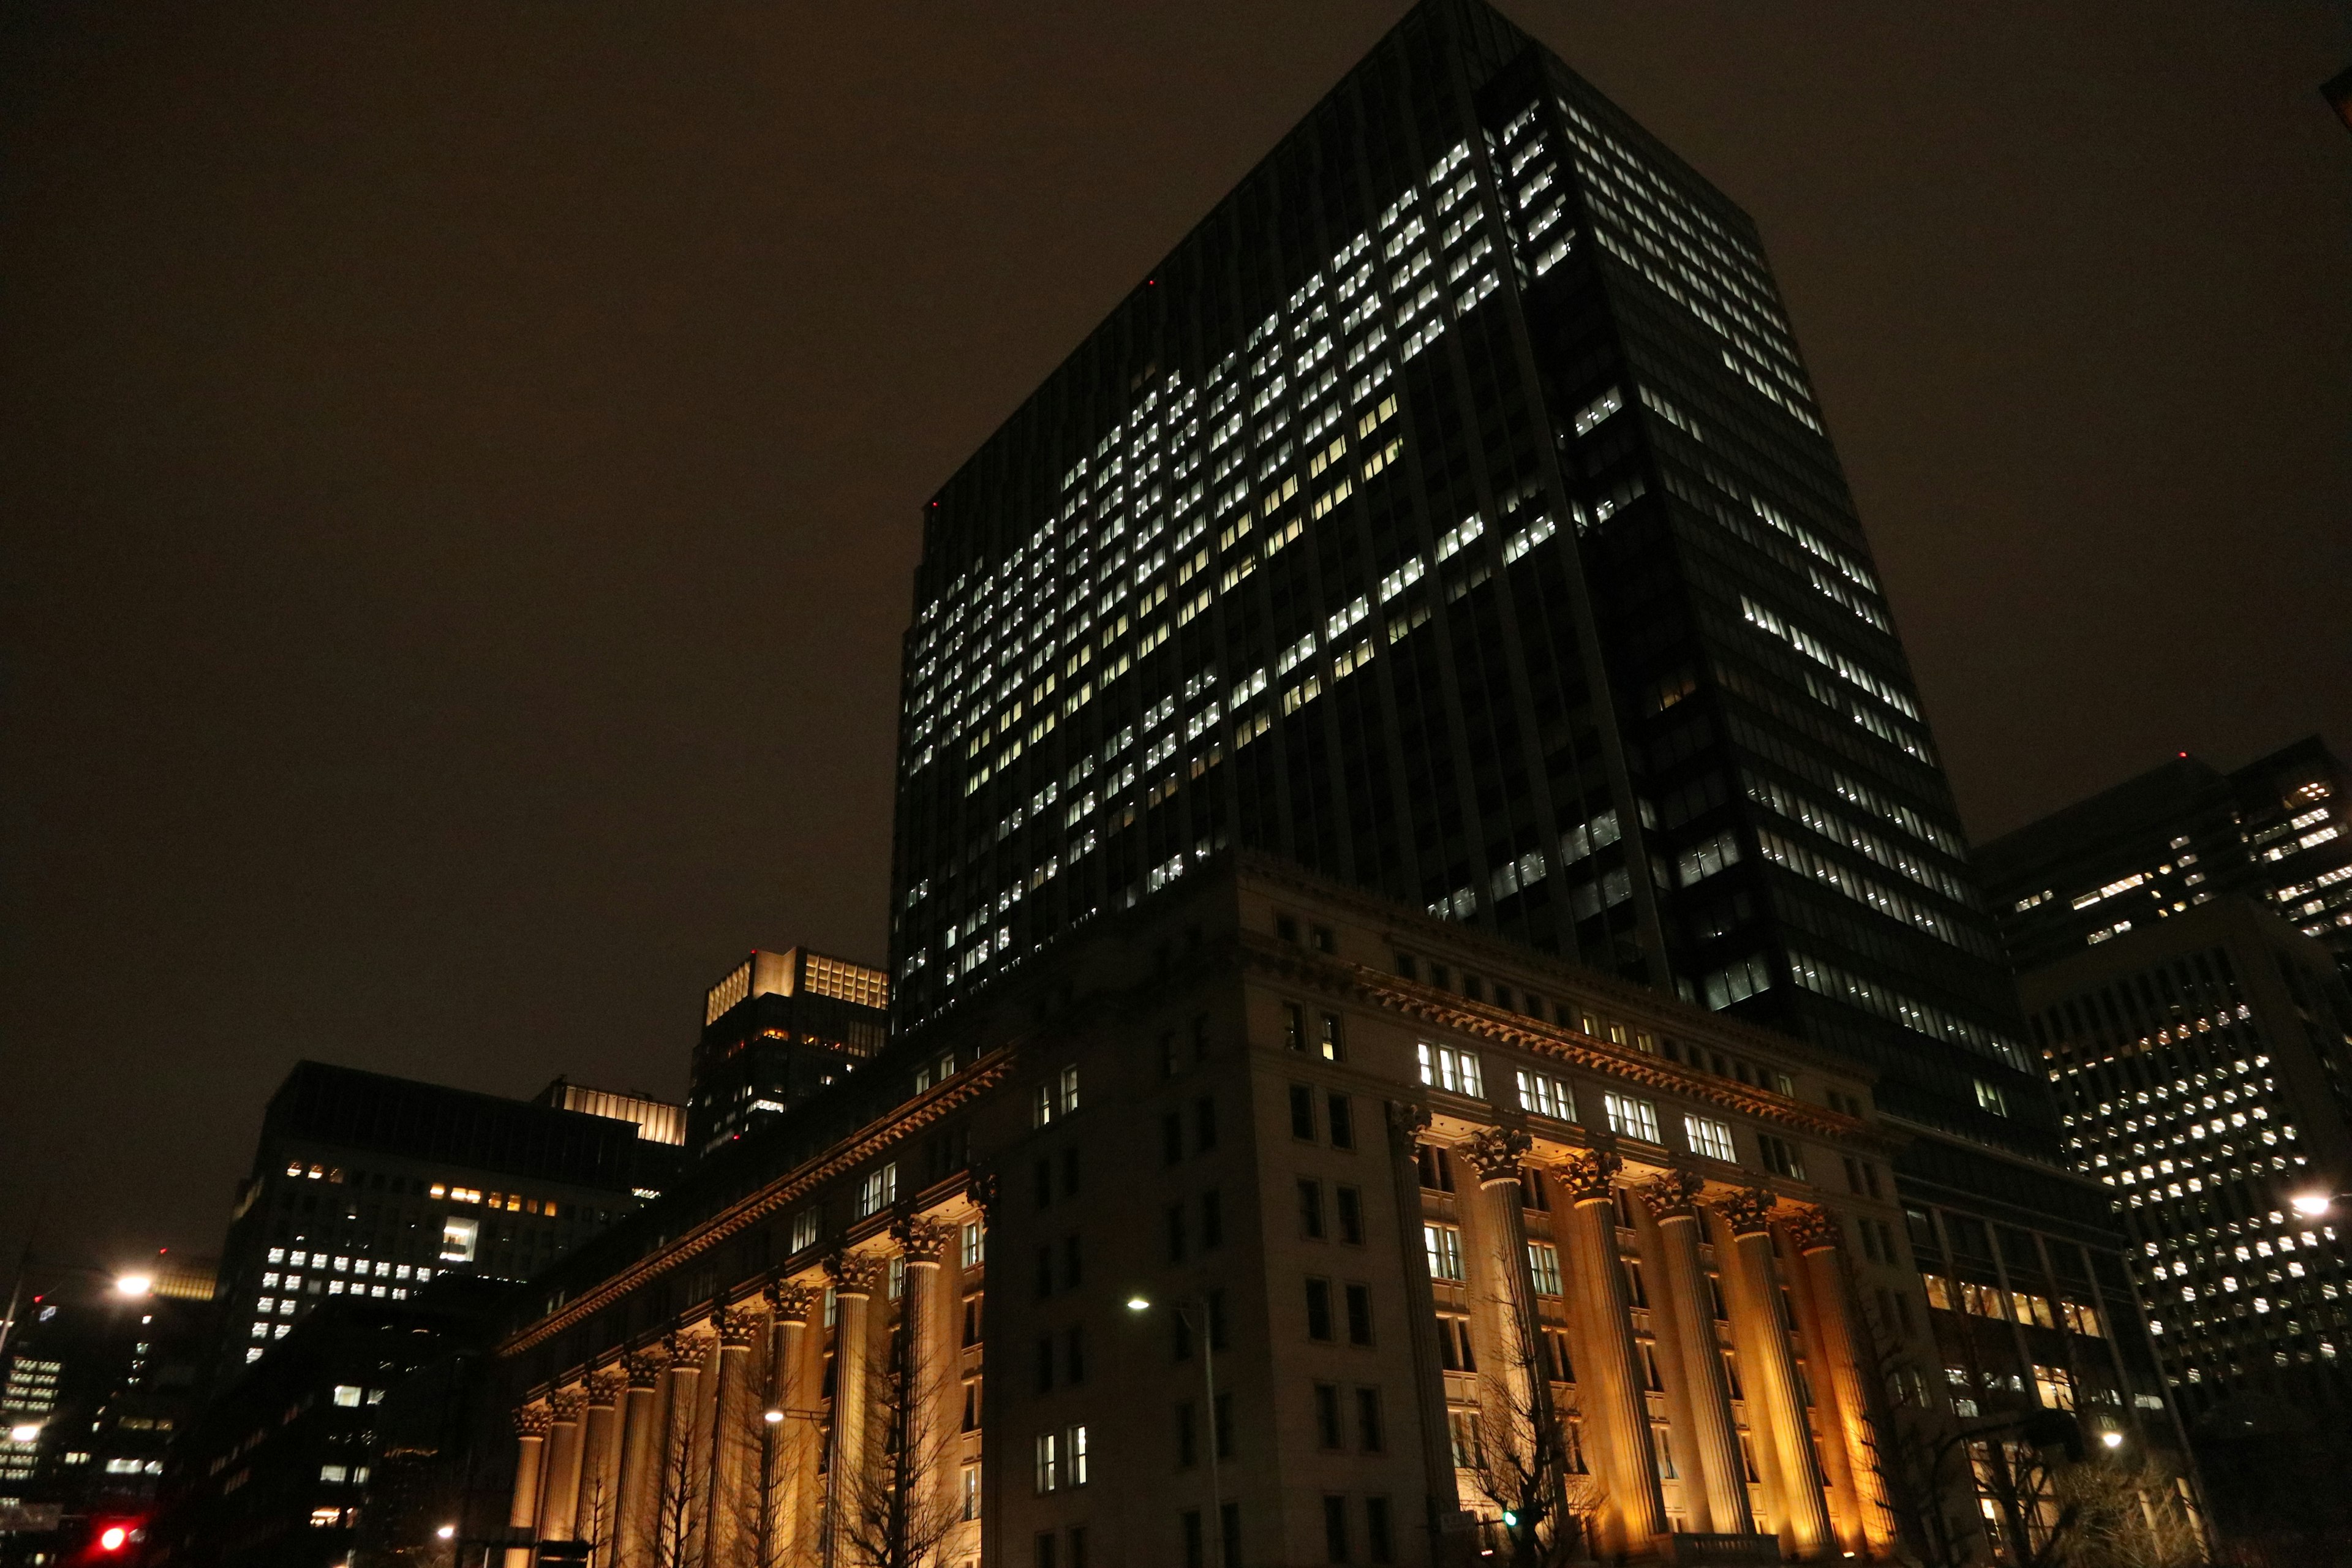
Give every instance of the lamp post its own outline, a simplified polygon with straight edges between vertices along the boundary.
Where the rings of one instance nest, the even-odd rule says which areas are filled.
[[[1205,1530],[1212,1539],[1207,1561],[1211,1568],[1225,1568],[1219,1444],[1220,1437],[1214,1373],[1213,1321],[1206,1296],[1194,1295],[1170,1303],[1186,1327],[1202,1345],[1206,1402],[1205,1409],[1211,1509]],[[1131,1312],[1143,1313],[1154,1305],[1149,1298],[1139,1294],[1130,1297],[1126,1305]]]

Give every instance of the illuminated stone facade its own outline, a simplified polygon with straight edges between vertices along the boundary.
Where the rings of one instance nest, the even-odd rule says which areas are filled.
[[[1976,1500],[1905,1495],[1899,1449],[1949,1417],[1889,1168],[1898,1142],[1875,1117],[1865,1078],[1831,1056],[1262,859],[1225,857],[1169,897],[1100,921],[945,1026],[915,1036],[541,1281],[544,1312],[503,1346],[517,1403],[509,1565],[521,1568],[529,1539],[587,1541],[594,1563],[778,1563],[892,1561],[869,1540],[902,1453],[917,1563],[1246,1568],[1262,1563],[1454,1562],[1507,1546],[1507,1510],[1546,1537],[1636,1561],[1886,1560],[1923,1509],[1972,1521]]]

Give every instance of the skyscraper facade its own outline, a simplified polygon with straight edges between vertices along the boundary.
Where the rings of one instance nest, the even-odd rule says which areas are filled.
[[[2331,950],[2338,965],[2352,974],[2352,772],[2315,734],[2226,773],[2188,753],[1983,846],[1977,861],[2011,961],[2027,973],[2231,893],[2245,893]]]
[[[930,1019],[1087,919],[1150,896],[1228,842],[1267,851],[1485,931],[1650,984],[1828,1048],[1876,1072],[1879,1105],[1917,1134],[1904,1170],[1922,1198],[1958,1194],[2095,1239],[2107,1223],[2096,1192],[2057,1169],[2057,1131],[1899,639],[1753,221],[1563,63],[1480,4],[1433,0],[1417,7],[1164,259],[929,502],[905,665],[894,883],[894,974],[902,1025]]]
[[[685,1134],[688,1146],[698,1159],[785,1111],[879,1051],[888,1036],[888,977],[883,971],[801,947],[783,952],[754,951],[707,993],[703,1028],[694,1054]]]

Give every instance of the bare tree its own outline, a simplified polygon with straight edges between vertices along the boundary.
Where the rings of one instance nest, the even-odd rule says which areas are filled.
[[[868,1387],[874,1391],[873,1411],[880,1416],[883,1452],[877,1457],[838,1455],[832,1480],[836,1498],[835,1555],[858,1568],[937,1568],[961,1518],[938,1479],[949,1468],[953,1435],[941,1421],[940,1379],[916,1372],[921,1360],[910,1356],[909,1336],[901,1331],[869,1363]]]
[[[1479,1414],[1466,1457],[1479,1492],[1503,1520],[1508,1542],[1510,1568],[1549,1568],[1591,1558],[1591,1519],[1605,1499],[1605,1489],[1585,1468],[1565,1417],[1554,1407],[1540,1352],[1528,1345],[1514,1350],[1511,1375],[1490,1370],[1479,1374]]]
[[[702,1460],[695,1412],[690,1403],[674,1412],[666,1435],[656,1502],[651,1568],[704,1568],[705,1541],[700,1508],[708,1467]]]
[[[2051,1479],[2056,1498],[2075,1510],[2074,1536],[2063,1559],[2067,1568],[2187,1568],[2206,1561],[2205,1545],[2196,1521],[2183,1503],[2175,1477],[2149,1460],[2136,1464],[2094,1458],[2061,1468]]]

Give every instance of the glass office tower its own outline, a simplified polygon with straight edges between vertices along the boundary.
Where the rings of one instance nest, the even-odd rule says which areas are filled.
[[[893,970],[901,1027],[935,1016],[1088,918],[1145,900],[1227,844],[1260,848],[1505,939],[1577,959],[1865,1062],[1881,1075],[1880,1105],[1916,1128],[1910,1191],[2092,1237],[2111,1234],[2097,1193],[2056,1169],[2055,1120],[1966,856],[1950,795],[1859,521],[1752,220],[1589,84],[1483,5],[1433,0],[1412,10],[1145,279],[930,500],[905,663],[894,878]]]

